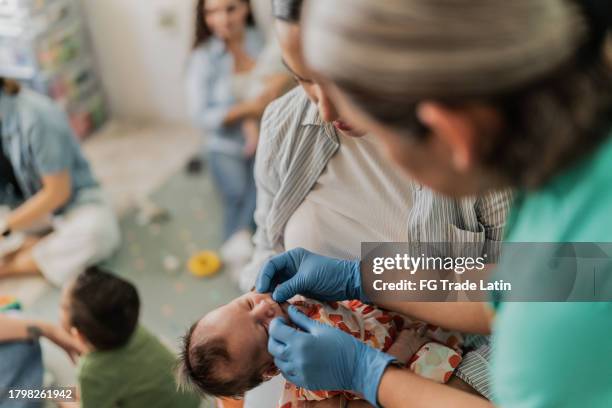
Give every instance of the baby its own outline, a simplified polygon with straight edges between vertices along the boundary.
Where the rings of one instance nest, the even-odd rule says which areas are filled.
[[[287,317],[288,304],[277,304],[270,295],[250,292],[207,314],[192,326],[185,337],[179,371],[185,382],[190,383],[203,394],[221,397],[242,397],[244,393],[279,373],[267,349],[269,325],[275,317]],[[334,302],[321,302],[297,296],[288,302],[312,319],[339,328],[373,347],[392,354],[417,374],[441,383],[448,381],[461,360],[460,335],[436,328],[358,301]],[[348,398],[356,398],[352,394],[339,391],[309,391],[287,383],[279,406],[299,407],[301,402],[322,400],[341,394]],[[402,330],[401,347],[394,347],[402,351],[397,354],[390,350]],[[410,329],[410,335],[405,335],[406,329]]]

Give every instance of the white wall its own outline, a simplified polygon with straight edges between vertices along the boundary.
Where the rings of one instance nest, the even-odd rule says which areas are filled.
[[[99,70],[111,107],[114,117],[121,119],[169,122],[187,122],[183,81],[185,65],[191,43],[194,5],[194,0],[81,0],[88,23],[91,34]],[[171,21],[165,25],[161,23],[164,16]]]

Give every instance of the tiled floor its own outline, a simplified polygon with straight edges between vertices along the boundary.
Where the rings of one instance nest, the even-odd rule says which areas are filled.
[[[201,138],[199,132],[187,126],[157,125],[141,125],[133,123],[124,123],[112,122],[84,144],[84,150],[92,165],[97,176],[105,187],[118,211],[123,212],[157,189],[167,179],[181,169],[185,162],[200,149]]]

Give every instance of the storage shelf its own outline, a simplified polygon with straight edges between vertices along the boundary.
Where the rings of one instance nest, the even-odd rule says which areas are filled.
[[[0,76],[18,80],[38,91],[46,94],[54,99],[65,109],[78,136],[84,138],[103,122],[102,118],[106,116],[105,100],[96,71],[86,25],[82,17],[77,0],[0,0]]]

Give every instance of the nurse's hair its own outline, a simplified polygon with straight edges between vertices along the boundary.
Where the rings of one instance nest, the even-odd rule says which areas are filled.
[[[18,94],[20,90],[20,86],[18,82],[2,77],[0,77],[0,93],[5,92],[10,95],[14,95]]]
[[[607,32],[612,22],[612,0],[580,0],[584,8],[572,0],[309,0],[304,8],[305,26],[304,48],[307,61],[317,71],[337,85],[354,104],[377,121],[411,137],[424,138],[427,133],[417,119],[416,108],[421,101],[432,100],[456,107],[467,101],[482,101],[497,107],[506,123],[506,129],[493,140],[479,144],[480,162],[512,186],[538,187],[560,170],[599,145],[611,130],[612,114],[612,74],[605,57]]]
[[[273,17],[280,20],[290,23],[298,23],[301,16],[301,12],[303,4],[303,0],[272,0],[272,9]]]
[[[207,24],[205,18],[205,8],[206,0],[197,0],[196,5],[195,16],[195,20],[194,29],[195,27],[193,46],[194,49],[207,42],[208,40],[213,34],[210,28]],[[240,0],[240,1],[249,5],[249,11],[246,22],[247,26],[254,26],[255,22],[249,4],[249,0]]]

